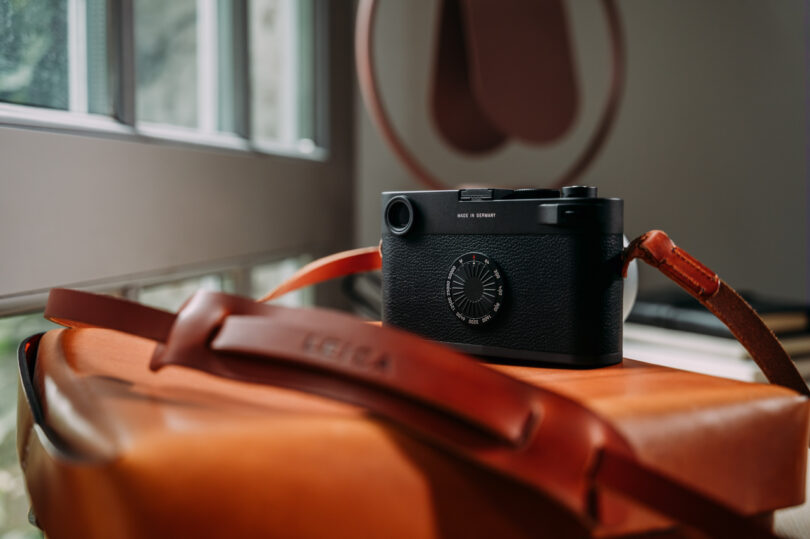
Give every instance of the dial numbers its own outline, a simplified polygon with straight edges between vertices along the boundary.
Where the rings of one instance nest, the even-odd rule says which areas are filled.
[[[504,287],[501,273],[494,261],[482,253],[467,253],[456,260],[450,268],[445,284],[445,295],[449,306],[459,320],[471,326],[477,326],[487,323],[501,310],[504,296]]]

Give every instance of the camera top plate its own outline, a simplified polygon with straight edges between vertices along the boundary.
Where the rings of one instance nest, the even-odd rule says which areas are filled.
[[[567,186],[560,191],[548,189],[521,189],[475,188],[455,190],[386,192],[382,194],[384,234],[391,233],[396,235],[417,234],[623,234],[623,200],[616,198],[599,198],[595,186]],[[404,233],[401,223],[405,202],[409,208],[408,227]]]

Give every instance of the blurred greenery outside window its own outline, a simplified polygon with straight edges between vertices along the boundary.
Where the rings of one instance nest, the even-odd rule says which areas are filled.
[[[29,504],[20,467],[18,461],[16,447],[16,414],[18,374],[17,369],[17,349],[21,341],[31,335],[59,327],[44,319],[41,312],[24,315],[0,318],[0,537],[7,539],[42,537],[38,529],[29,524],[28,519]]]
[[[104,114],[111,114],[110,93],[108,87],[106,32],[106,2],[102,0],[2,0],[0,7],[0,101],[57,109]]]
[[[314,37],[314,0],[252,0],[247,3],[247,25],[239,26],[240,14],[231,0],[134,0],[136,64],[136,120],[144,125],[189,129],[204,134],[227,133],[250,137],[255,148],[271,151],[273,147],[287,147],[307,154],[315,148]],[[249,122],[240,116],[247,107],[250,112]]]

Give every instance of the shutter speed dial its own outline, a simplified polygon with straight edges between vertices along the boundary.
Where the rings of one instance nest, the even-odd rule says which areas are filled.
[[[445,284],[445,295],[450,308],[458,319],[471,326],[478,326],[488,322],[502,309],[504,294],[504,286],[501,272],[493,260],[482,253],[472,252],[461,256],[451,265]]]

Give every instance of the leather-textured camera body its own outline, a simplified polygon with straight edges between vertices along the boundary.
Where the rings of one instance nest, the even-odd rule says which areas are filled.
[[[595,187],[571,186],[560,191],[547,189],[471,189],[436,191],[388,192],[382,194],[383,324],[394,326],[492,360],[591,367],[610,365],[622,360],[622,282],[620,270],[623,241],[623,200],[615,198],[598,198]]]

